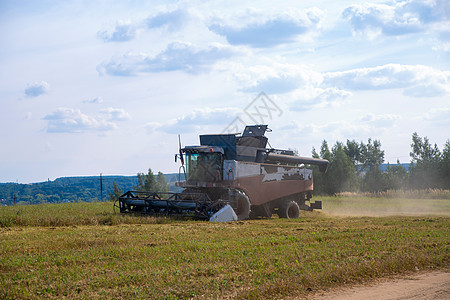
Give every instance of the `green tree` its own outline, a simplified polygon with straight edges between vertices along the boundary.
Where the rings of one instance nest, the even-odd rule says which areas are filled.
[[[150,167],[147,174],[141,173],[137,173],[138,182],[137,186],[133,187],[138,191],[155,191],[155,186],[156,182],[155,177]]]
[[[411,146],[412,150],[410,153],[411,160],[410,171],[410,186],[415,189],[432,188],[442,188],[445,184],[445,179],[443,161],[441,154],[436,144],[433,147],[426,136],[422,139],[415,131],[412,136],[412,142]]]
[[[380,166],[384,161],[384,152],[381,148],[381,144],[379,140],[373,140],[369,137],[367,144],[363,144],[361,141],[360,148],[361,152],[360,156],[361,166],[361,170],[364,174],[362,184],[362,188],[364,191],[375,192],[386,190],[385,178],[382,171],[381,172]]]
[[[360,148],[360,162],[362,163],[361,170],[364,171],[369,170],[373,168],[378,168],[384,161],[384,152],[381,148],[381,144],[379,140],[372,140],[370,137],[367,144],[363,144],[361,141]]]
[[[156,180],[156,191],[163,192],[168,192],[169,190],[169,186],[167,182],[163,173],[159,171]]]
[[[156,178],[151,169],[150,167],[147,174],[139,173],[137,174],[138,182],[137,186],[134,188],[139,191],[162,192],[168,192],[169,190],[169,186],[167,182],[163,173],[159,171],[156,177]]]
[[[50,203],[59,203],[61,200],[59,196],[57,195],[48,195],[47,197],[47,201]]]
[[[374,167],[368,170],[364,175],[362,183],[362,190],[370,192],[377,192],[387,190],[386,182],[385,181],[385,177],[379,166],[378,167]]]
[[[352,161],[355,166],[361,161],[361,148],[359,144],[354,140],[350,141],[351,140],[347,140],[345,147],[344,145],[344,150],[347,155]]]
[[[44,194],[38,193],[40,194],[36,194],[34,201],[33,205],[34,204],[47,203],[46,196]]]
[[[446,144],[444,146],[442,153],[442,163],[443,177],[444,183],[443,188],[448,189],[450,189],[450,140],[447,140]]]
[[[318,166],[312,165],[311,168],[313,171],[314,188],[314,192],[317,194],[327,194],[329,189],[328,187],[327,174],[319,171],[319,170]],[[312,157],[315,158],[320,158],[327,159],[330,163],[331,159],[331,153],[328,147],[328,144],[326,140],[323,140],[322,143],[320,150],[320,156],[316,151],[314,147],[313,146],[312,153]]]
[[[441,154],[436,144],[435,143],[434,148],[430,143],[427,137],[422,138],[415,132],[412,136],[412,145],[411,143],[412,151],[410,154],[413,163],[421,164],[430,163],[436,162],[440,160],[440,156]]]
[[[344,145],[338,141],[332,149],[331,161],[329,165],[328,171],[326,174],[328,185],[328,194],[334,194],[339,192],[348,191],[356,191],[359,185],[355,167],[350,157],[348,157],[344,149]]]
[[[385,188],[388,189],[394,190],[405,189],[407,182],[408,178],[408,174],[404,167],[400,164],[399,160],[397,160],[397,164],[392,166],[388,164],[386,171],[384,172],[384,176]]]
[[[325,189],[326,191],[325,184],[325,174],[322,172],[320,172],[318,166],[312,165],[311,164],[311,168],[313,171],[314,191],[315,194],[326,194]],[[312,149],[312,157],[315,158],[321,158],[319,154],[316,151],[314,147]]]
[[[112,192],[109,193],[109,200],[113,202],[118,200],[119,198],[123,193],[123,192],[115,181],[113,181],[113,188]]]
[[[326,140],[323,140],[321,147],[320,154],[320,156],[322,159],[326,159],[330,161],[332,159],[332,155],[329,149],[328,144]]]
[[[344,145],[338,141],[331,151],[329,150],[327,142],[324,140],[321,147],[320,156],[317,153],[314,148],[312,153],[313,157],[327,159],[329,162],[328,171],[325,173],[321,173],[316,166],[313,167],[314,177],[314,185],[316,193],[335,194],[344,191],[355,191],[358,187],[358,179],[356,173],[356,169],[351,159],[347,155],[344,149]]]

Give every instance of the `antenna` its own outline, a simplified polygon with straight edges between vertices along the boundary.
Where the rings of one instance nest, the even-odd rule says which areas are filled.
[[[178,134],[179,144],[179,152],[180,158],[182,165],[183,167],[184,165],[184,159],[182,153],[181,139],[180,134]]]

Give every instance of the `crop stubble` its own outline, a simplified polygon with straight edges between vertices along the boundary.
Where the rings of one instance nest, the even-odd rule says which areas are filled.
[[[419,269],[442,268],[448,266],[450,250],[449,218],[432,216],[409,217],[405,216],[375,217],[332,217],[322,213],[306,213],[298,220],[264,219],[224,224],[181,220],[125,218],[121,224],[121,216],[111,216],[114,225],[101,225],[31,226],[23,225],[3,226],[0,230],[0,298],[60,298],[65,296],[80,298],[130,297],[163,299],[206,298],[228,297],[237,298],[258,298],[305,295],[321,289]],[[105,217],[104,213],[93,207],[91,218]]]

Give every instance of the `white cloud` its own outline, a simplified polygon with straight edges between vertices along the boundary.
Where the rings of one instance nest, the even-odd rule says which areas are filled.
[[[290,104],[290,109],[294,111],[304,111],[318,108],[331,107],[336,107],[344,103],[348,97],[352,95],[352,93],[347,91],[336,88],[315,88],[301,89],[292,94],[291,97],[296,100]]]
[[[437,34],[437,37],[435,41],[435,45],[433,46],[433,50],[437,51],[441,51],[445,52],[450,53],[450,21],[444,23],[439,26],[435,26],[435,30]]]
[[[446,0],[425,1],[421,0],[410,0],[406,1],[398,1],[391,4],[375,4],[369,3],[353,5],[345,9],[341,15],[350,22],[354,34],[365,36],[369,38],[373,38],[382,35],[397,36],[432,29],[431,24],[443,21],[449,20],[450,14],[450,3]]]
[[[153,16],[146,19],[143,23],[149,28],[159,28],[163,27],[171,31],[179,29],[189,20],[190,16],[188,12],[184,10],[180,9],[176,9],[176,10],[164,12],[161,12]]]
[[[395,64],[391,64],[370,68],[362,68],[339,72],[332,72],[320,73],[302,65],[282,64],[275,64],[268,65],[259,65],[247,68],[241,66],[234,69],[234,76],[236,80],[242,87],[242,91],[251,93],[263,91],[271,95],[281,95],[292,111],[304,111],[317,108],[336,107],[344,103],[352,95],[351,91],[368,90],[402,89],[404,95],[411,97],[436,97],[445,95],[450,93],[450,72],[437,70],[430,67],[418,65],[416,66]]]
[[[102,97],[97,97],[83,101],[83,103],[87,103],[98,104],[103,102],[104,101]]]
[[[33,97],[31,98],[37,97],[41,95],[46,94],[50,91],[50,86],[47,82],[43,81],[39,82],[37,82],[32,84],[28,84],[26,89],[25,90],[25,95],[28,97]]]
[[[417,66],[394,64],[390,64],[371,68],[363,68],[340,72],[330,72],[324,74],[324,85],[343,89],[358,90],[378,90],[398,88],[404,89],[404,94],[409,96],[418,97],[432,97],[445,95],[450,92],[450,87],[449,72],[440,71],[426,66],[417,65]]]
[[[82,113],[79,109],[69,108],[58,108],[52,113],[44,117],[43,119],[48,121],[47,132],[52,133],[77,133],[91,131],[108,131],[113,130],[117,128],[115,124],[104,120],[99,118],[99,119],[94,118]]]
[[[136,22],[118,20],[111,30],[101,30],[97,32],[97,36],[105,42],[125,42],[130,41],[136,38],[140,32],[150,29],[159,28],[164,28],[170,31],[178,30],[190,19],[189,12],[179,9],[171,11],[160,12],[144,20]]]
[[[293,111],[303,111],[330,106],[335,107],[343,103],[352,93],[336,87],[326,87],[322,86],[323,78],[323,74],[302,65],[284,64],[279,64],[275,63],[270,65],[259,65],[246,68],[242,66],[234,71],[234,76],[237,82],[243,86],[242,91],[250,93],[263,92],[270,95],[280,95]]]
[[[427,121],[438,125],[445,126],[450,126],[450,107],[445,107],[441,108],[438,108],[432,109],[419,118],[421,120]]]
[[[110,108],[102,109],[100,112],[106,115],[108,120],[111,121],[125,121],[130,119],[131,118],[129,114],[124,109],[116,108],[108,107]]]
[[[376,115],[371,113],[368,113],[360,118],[361,122],[381,129],[384,128],[388,128],[394,126],[396,122],[397,121],[401,119],[401,116],[397,115],[389,114]]]
[[[288,131],[290,135],[300,136],[304,140],[314,139],[318,137],[322,139],[330,139],[339,140],[364,138],[371,135],[376,129],[368,124],[361,124],[357,122],[352,122],[345,120],[340,121],[326,122],[320,124],[310,123],[304,124],[294,121],[283,129]]]
[[[433,50],[437,51],[441,51],[450,53],[450,42],[441,42],[443,43],[438,42],[433,48]]]
[[[177,118],[170,120],[166,123],[158,123],[152,122],[147,124],[147,130],[150,132],[157,130],[163,131],[167,133],[185,133],[202,131],[205,127],[218,125],[223,126],[223,129],[236,117],[243,111],[236,108],[222,108],[212,109],[206,108],[204,109],[196,109],[190,113]]]
[[[378,115],[370,113],[358,118],[357,116],[352,120],[344,120],[319,123],[306,123],[297,121],[293,121],[288,125],[282,128],[285,131],[289,132],[290,135],[301,137],[302,140],[307,141],[317,139],[317,137],[321,137],[320,139],[343,141],[347,139],[365,139],[369,137],[377,137],[393,128],[398,120],[402,120],[399,115],[383,114]]]
[[[234,15],[230,20],[215,20],[209,27],[210,30],[225,37],[230,44],[235,45],[246,45],[259,48],[270,47],[296,41],[299,36],[313,30],[317,30],[320,26],[320,22],[324,15],[323,11],[317,8],[312,8],[304,10],[292,9],[286,10],[281,13],[271,14],[266,14],[261,12],[251,11]]]
[[[143,53],[129,53],[117,58],[113,58],[108,62],[104,62],[96,68],[100,74],[107,74],[115,76],[122,76],[137,75],[145,73],[179,71],[183,71],[189,73],[196,73],[209,70],[215,63],[223,59],[229,58],[239,53],[229,46],[218,44],[211,44],[206,47],[201,48],[185,43],[175,42],[168,45],[165,50],[154,56]]]
[[[111,31],[106,30],[97,32],[97,36],[105,42],[122,42],[129,41],[135,38],[139,27],[133,24],[129,21],[118,20],[115,25],[113,30]]]
[[[330,141],[352,139],[382,138],[387,152],[392,151],[394,157],[409,156],[411,132],[417,131],[431,137],[440,145],[448,138],[449,110],[438,107],[449,107],[449,60],[450,38],[449,1],[431,0],[412,1],[400,0],[375,0],[368,3],[385,3],[382,7],[360,1],[343,1],[289,2],[282,5],[272,1],[251,2],[209,1],[156,2],[152,1],[94,1],[87,11],[80,1],[67,1],[57,5],[22,5],[15,0],[3,8],[0,28],[9,28],[1,34],[0,109],[3,113],[0,123],[6,139],[20,145],[2,156],[0,176],[5,180],[23,180],[68,174],[86,174],[102,170],[106,173],[134,174],[142,167],[143,151],[123,146],[138,140],[143,148],[149,149],[158,141],[162,141],[147,162],[152,168],[167,172],[177,171],[177,166],[166,163],[172,159],[171,151],[164,139],[177,139],[174,133],[189,131],[184,139],[194,145],[199,133],[221,133],[237,116],[231,111],[216,112],[217,107],[233,106],[243,125],[251,118],[242,111],[261,90],[284,112],[280,118],[277,114],[267,122],[275,131],[270,142],[282,148],[297,147],[303,152],[324,139]],[[39,152],[47,142],[35,131],[40,126],[47,132],[81,132],[81,134],[50,134],[52,144],[59,145],[50,153]],[[25,89],[42,80],[51,83],[51,88],[32,90],[26,96]],[[293,120],[298,121],[299,125],[278,135],[278,129]],[[348,13],[346,22],[341,13],[353,3],[361,5]],[[146,124],[155,131],[147,137],[141,126],[151,121],[160,123]],[[105,140],[112,146],[107,158],[101,150]],[[93,163],[79,164],[89,151]],[[160,114],[151,119],[143,111],[156,111]],[[371,34],[378,39],[366,42],[355,35],[365,38]],[[209,29],[214,26],[225,31],[218,34]],[[76,149],[68,145],[67,139],[76,141]],[[34,166],[26,162],[27,157],[34,157]],[[312,5],[322,10],[302,10]],[[402,120],[385,114],[401,114]],[[107,136],[101,139],[92,138],[91,134]],[[95,71],[96,67],[107,76],[102,77]],[[36,145],[31,150],[26,143]],[[249,39],[239,41],[247,34]],[[126,98],[134,101],[122,102]]]
[[[281,94],[291,92],[302,87],[313,86],[319,85],[322,80],[322,75],[318,72],[311,70],[311,69],[301,65],[285,64],[275,64],[269,65],[260,65],[248,67],[241,66],[240,70],[234,73],[234,76],[238,82],[244,86],[242,91],[253,93],[263,91],[269,94]]]

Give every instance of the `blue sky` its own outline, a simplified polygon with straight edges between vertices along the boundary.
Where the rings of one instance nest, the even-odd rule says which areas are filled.
[[[173,159],[178,147],[178,133],[185,145],[198,144],[198,134],[224,132],[255,122],[267,123],[273,132],[268,134],[271,145],[277,148],[296,148],[301,155],[309,156],[313,147],[319,148],[324,138],[332,146],[336,141],[380,139],[386,162],[408,162],[412,132],[427,137],[441,149],[450,136],[450,7],[449,1],[315,1],[311,4],[301,1],[49,1],[24,1],[2,0],[0,4],[0,129],[2,144],[0,151],[0,182],[38,182],[63,176],[107,174],[133,175],[151,168],[155,171],[177,172],[178,166]],[[268,96],[258,98],[261,91]]]

